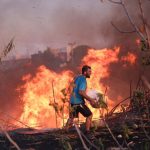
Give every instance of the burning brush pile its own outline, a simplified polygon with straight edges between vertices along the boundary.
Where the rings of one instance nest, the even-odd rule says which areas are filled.
[[[43,65],[38,68],[36,73],[33,77],[31,74],[24,75],[22,79],[25,84],[17,89],[23,93],[21,100],[23,101],[23,111],[19,120],[31,127],[38,127],[42,128],[47,127],[53,128],[58,127],[62,127],[66,121],[68,117],[69,112],[68,108],[69,94],[68,90],[70,87],[72,80],[75,75],[73,71],[67,70],[57,73],[49,69]],[[108,86],[101,83],[101,80],[109,77],[110,72],[109,71],[109,65],[118,61],[123,62],[127,62],[126,66],[127,65],[133,65],[136,61],[136,57],[133,53],[129,53],[125,56],[118,58],[120,52],[120,48],[116,48],[113,50],[109,49],[97,50],[90,49],[87,55],[83,58],[81,66],[79,66],[79,71],[83,64],[89,64],[92,68],[92,75],[88,82],[88,89],[97,89],[99,92],[104,93],[110,90]],[[115,100],[111,99],[106,93],[105,96],[109,109],[115,104]],[[89,106],[92,110],[95,118],[99,118],[100,115],[99,110],[93,108]],[[82,116],[80,121],[84,121],[83,120]]]
[[[125,81],[132,80],[126,74],[133,70],[133,74],[139,72],[135,69],[138,65],[137,61],[138,57],[135,53],[129,52],[122,56],[121,53],[121,48],[116,47],[113,49],[103,49],[99,50],[89,49],[87,55],[83,58],[78,70],[80,70],[84,63],[91,66],[92,70],[92,74],[90,79],[88,79],[88,90],[92,90],[95,89],[102,93],[105,103],[105,107],[99,108],[94,108],[87,104],[93,113],[93,132],[95,138],[91,141],[83,134],[84,126],[84,119],[81,115],[73,128],[68,133],[67,134],[63,128],[65,126],[69,112],[69,98],[70,90],[72,87],[72,80],[75,75],[75,71],[67,69],[58,73],[50,69],[43,65],[39,66],[34,74],[30,73],[23,75],[22,80],[23,84],[17,87],[16,91],[21,93],[19,98],[22,110],[18,118],[13,117],[11,123],[8,119],[7,123],[15,125],[16,129],[7,132],[3,125],[1,129],[5,134],[1,134],[1,138],[0,146],[4,149],[32,149],[39,149],[43,150],[50,149],[82,149],[83,146],[86,149],[112,149],[112,147],[117,147],[120,149],[133,149],[150,148],[150,127],[149,125],[150,109],[149,105],[150,101],[150,92],[149,83],[144,75],[138,82],[135,88],[132,88],[132,84],[128,85]],[[117,66],[116,70],[122,70],[121,74],[125,74],[123,78],[118,81],[119,77],[114,77],[113,66]],[[124,96],[128,96],[126,99],[122,100]],[[111,86],[112,82],[114,86]],[[116,89],[120,89],[117,92]],[[7,140],[5,137],[6,134]],[[119,88],[123,88],[123,90]]]

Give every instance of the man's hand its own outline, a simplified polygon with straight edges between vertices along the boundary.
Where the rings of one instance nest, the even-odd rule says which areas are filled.
[[[79,91],[79,94],[84,98],[88,100],[91,104],[92,105],[96,104],[95,103],[95,99],[92,98],[87,95],[85,91]]]
[[[92,105],[96,104],[95,99],[91,99],[90,102],[91,106]]]

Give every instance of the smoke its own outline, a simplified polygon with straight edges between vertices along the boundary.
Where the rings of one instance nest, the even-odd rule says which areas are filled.
[[[0,18],[1,22],[0,27],[0,35],[1,33],[0,44],[2,48],[14,35],[15,37],[15,49],[13,54],[11,53],[10,55],[27,55],[27,53],[31,54],[36,52],[39,50],[44,50],[47,46],[52,47],[62,47],[66,46],[68,42],[75,42],[79,45],[88,45],[98,49],[106,47],[114,47],[114,45],[122,44],[125,41],[130,42],[131,38],[132,39],[138,36],[134,33],[135,34],[124,34],[120,33],[113,28],[111,24],[111,20],[118,27],[123,30],[132,30],[132,27],[128,19],[125,14],[121,5],[116,5],[111,3],[107,1],[100,2],[99,0],[89,1],[91,0],[78,0],[74,1],[66,0],[57,0],[53,1],[45,0],[21,0],[23,1],[16,0],[10,1],[12,0],[0,0]],[[131,16],[136,24],[140,27],[142,22],[141,21],[138,3],[138,0],[132,1],[127,0],[125,3]],[[145,17],[148,18],[149,2],[146,0],[142,0],[142,8],[143,8]],[[149,19],[147,22],[149,23]]]
[[[111,21],[119,28],[123,30],[132,30],[132,27],[121,6],[104,1],[102,4],[99,0],[90,1],[92,0],[71,0],[57,0],[53,1],[45,0],[44,1],[40,0],[0,0],[0,32],[1,36],[0,41],[1,48],[5,46],[10,39],[15,35],[15,50],[10,55],[20,56],[34,53],[40,50],[44,50],[46,46],[55,47],[62,47],[66,46],[68,42],[75,42],[79,45],[88,45],[83,54],[79,53],[81,47],[77,47],[74,58],[76,59],[76,63],[71,66],[68,64],[65,69],[67,68],[74,70],[80,63],[86,52],[88,47],[92,47],[99,49],[106,47],[111,47],[112,48],[117,45],[121,46],[121,51],[118,58],[127,55],[128,50],[138,56],[138,62],[133,66],[127,64],[125,68],[123,62],[114,63],[109,66],[109,70],[110,76],[99,82],[109,87],[109,96],[114,100],[118,101],[118,97],[125,98],[129,96],[129,89],[131,80],[134,88],[136,84],[142,68],[139,61],[140,53],[139,47],[137,47],[135,41],[138,37],[136,33],[130,34],[123,34],[114,29],[110,23]],[[32,73],[33,75],[36,73],[36,69],[39,65],[43,64],[56,71],[64,69],[59,67],[60,63],[61,63],[58,57],[57,58],[50,53],[48,58],[47,54],[43,53],[41,59],[33,63],[28,62],[27,65],[22,64],[15,68],[0,72],[1,81],[0,86],[1,91],[0,98],[1,99],[0,108],[4,111],[6,110],[12,112],[21,111],[19,99],[18,100],[19,94],[16,90],[19,85],[24,84],[21,80],[22,76],[28,73]],[[138,0],[132,1],[127,0],[126,5],[130,14],[136,24],[141,28],[142,22],[139,16],[139,7],[137,1]],[[142,3],[145,18],[147,18],[147,24],[149,24],[148,14],[150,6],[148,0],[143,0]],[[149,71],[147,71],[146,75],[148,78]],[[5,102],[9,102],[9,105]],[[12,109],[11,106],[15,106]]]
[[[19,55],[26,54],[28,49],[30,54],[36,52],[40,49],[41,50],[48,46],[53,47],[62,47],[66,46],[68,42],[75,42],[80,45],[81,44],[89,45],[92,47],[108,47],[111,41],[111,37],[109,38],[108,28],[110,30],[113,28],[110,24],[110,18],[113,18],[113,14],[115,7],[108,3],[102,3],[98,0],[91,1],[89,0],[88,1],[60,0],[51,1],[47,0],[42,1],[40,0],[21,0],[23,1],[15,0],[14,1],[8,0],[6,1],[2,0],[0,3],[0,18],[1,22],[0,27],[0,31],[1,37],[0,42],[2,46],[6,44],[9,39],[13,36],[15,36],[15,55]]]
[[[128,54],[128,52],[131,52],[137,56],[137,60],[135,65],[133,65],[125,64],[128,66],[124,67],[124,62],[119,62],[111,64],[109,68],[110,74],[109,78],[104,79],[101,82],[110,88],[110,90],[108,94],[110,97],[116,101],[120,100],[129,96],[130,96],[130,84],[133,91],[135,89],[140,76],[143,72],[144,71],[145,76],[149,76],[150,74],[148,65],[147,67],[143,67],[141,59],[143,54],[142,53],[140,49],[140,46],[137,46],[136,39],[141,39],[139,38],[137,33],[121,33],[119,32],[114,28],[111,33],[109,32],[111,37],[113,41],[112,44],[112,48],[115,44],[120,46],[121,48],[120,55],[119,53],[119,58],[120,58]],[[125,4],[130,16],[137,27],[141,30],[144,35],[146,35],[143,29],[143,23],[142,19],[139,5],[138,0],[134,1],[125,1]],[[115,18],[114,17],[112,21],[120,30],[125,31],[131,31],[134,29],[130,22],[128,17],[126,15],[121,6],[118,6],[121,8],[117,8],[116,13],[118,12],[119,16]],[[145,0],[142,1],[142,7],[145,21],[147,24],[146,26],[147,28],[148,38],[150,34],[149,29],[150,20],[148,16],[148,12],[150,7],[149,2]]]

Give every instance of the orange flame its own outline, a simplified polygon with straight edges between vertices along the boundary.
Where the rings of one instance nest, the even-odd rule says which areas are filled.
[[[20,118],[21,121],[30,126],[51,127],[51,128],[56,127],[56,125],[55,120],[56,122],[55,113],[56,108],[57,106],[60,111],[60,109],[62,105],[64,110],[64,114],[65,122],[68,116],[68,103],[63,103],[62,100],[64,96],[61,91],[63,89],[69,86],[73,76],[73,72],[69,71],[64,71],[58,74],[49,69],[48,69],[44,66],[40,66],[37,70],[37,72],[35,76],[29,75],[24,76],[23,79],[26,83],[25,84],[22,88],[24,89],[24,93],[22,98],[24,105],[23,112]],[[98,90],[103,93],[105,92],[106,87],[101,83],[101,79],[109,76],[109,66],[111,63],[119,61],[118,59],[118,55],[120,50],[120,48],[115,48],[114,50],[108,49],[97,50],[91,49],[89,50],[87,56],[83,57],[81,68],[83,64],[91,65],[92,69],[92,74],[90,79],[87,79],[88,83],[88,88],[90,89],[94,89]],[[59,114],[57,115],[58,127],[62,127],[63,122],[62,117],[63,116]],[[100,114],[99,115],[99,110],[90,107],[94,115],[94,118],[98,118]],[[114,105],[114,102],[107,97],[108,106],[111,107]],[[135,60],[135,59],[132,54],[128,53],[128,57]],[[51,106],[48,104],[54,102],[55,99],[56,103],[56,105]],[[122,59],[125,61],[125,60],[130,61],[130,59],[126,58],[126,57]]]
[[[139,45],[140,45],[141,42],[140,39],[136,39],[136,44]]]
[[[92,74],[90,78],[90,79],[87,80],[88,85],[88,89],[95,89],[103,93],[104,93],[107,87],[109,91],[109,87],[104,86],[101,82],[101,79],[109,76],[109,70],[108,72],[109,65],[110,63],[117,62],[118,60],[118,55],[120,51],[120,48],[118,47],[113,50],[109,49],[96,50],[90,49],[87,56],[83,58],[83,64],[87,64],[91,66],[92,68]],[[100,115],[99,110],[97,109],[92,108],[90,105],[88,105],[92,111],[93,113],[93,118],[98,118]],[[114,102],[107,97],[106,97],[109,108],[112,107]]]
[[[22,99],[24,103],[24,108],[23,113],[21,116],[21,121],[32,127],[32,126],[49,127],[54,127],[56,126],[55,121],[54,110],[53,106],[49,106],[49,105],[54,99],[55,97],[55,101],[61,104],[61,100],[59,99],[63,96],[62,95],[60,91],[67,86],[70,81],[71,75],[71,71],[65,71],[59,74],[56,73],[48,69],[44,66],[40,66],[37,71],[36,76],[32,78],[31,75],[27,75],[22,79],[27,82],[26,83],[23,88],[25,89],[25,91]],[[53,90],[55,91],[54,96],[53,94]],[[52,86],[52,82],[54,86],[53,88]]]
[[[136,57],[133,53],[128,52],[127,56],[123,56],[121,59],[121,61],[127,62],[131,64],[131,65],[135,64],[137,58]]]

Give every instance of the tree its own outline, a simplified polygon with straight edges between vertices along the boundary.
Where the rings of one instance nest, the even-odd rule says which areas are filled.
[[[140,48],[142,52],[142,64],[145,65],[150,65],[150,41],[148,33],[148,24],[147,24],[142,5],[142,1],[141,0],[137,0],[140,12],[140,18],[142,21],[142,26],[143,30],[140,30],[140,29],[135,23],[130,15],[125,3],[125,0],[113,1],[115,0],[107,0],[114,4],[119,5],[122,7],[128,19],[130,24],[131,24],[132,28],[133,29],[124,31],[119,28],[112,22],[111,23],[112,25],[118,32],[123,33],[136,33],[138,35],[140,39],[140,43],[141,47]]]

